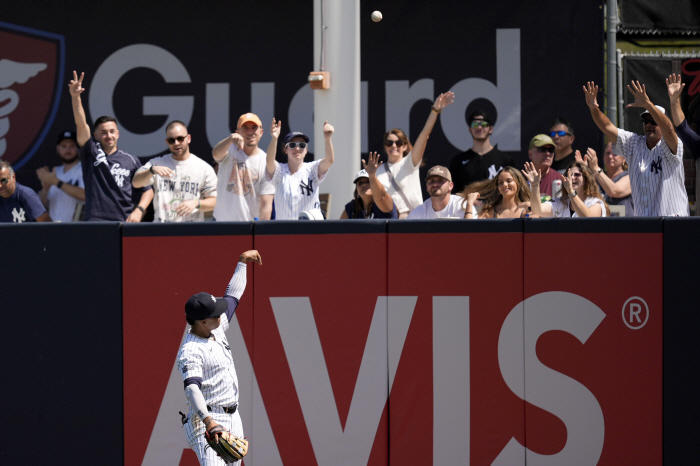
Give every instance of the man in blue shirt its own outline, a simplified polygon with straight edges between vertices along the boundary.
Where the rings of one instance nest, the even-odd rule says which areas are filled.
[[[52,220],[43,205],[37,193],[31,189],[16,182],[14,170],[8,162],[0,161],[0,222],[12,222],[16,223],[33,222],[51,222]]]
[[[95,130],[92,136],[81,101],[81,94],[85,90],[82,86],[83,74],[79,78],[74,70],[69,86],[77,132],[77,140],[80,153],[86,197],[84,221],[113,221],[140,222],[153,197],[153,190],[149,187],[144,188],[137,206],[132,204],[132,179],[141,164],[138,158],[117,148],[119,133],[116,121],[113,117],[101,116],[95,122]]]

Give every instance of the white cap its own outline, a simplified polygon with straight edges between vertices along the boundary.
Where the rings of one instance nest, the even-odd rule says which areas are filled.
[[[361,169],[356,175],[353,182],[356,183],[358,179],[363,178],[369,178],[369,176],[365,169]]]
[[[664,107],[657,105],[654,106],[661,111],[665,116],[666,113]],[[650,114],[651,113],[647,110],[646,110],[640,114],[640,117],[642,117],[646,114]]]

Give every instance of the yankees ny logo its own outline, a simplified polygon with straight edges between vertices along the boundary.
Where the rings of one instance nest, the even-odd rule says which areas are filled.
[[[489,179],[493,179],[498,173],[499,170],[503,168],[496,169],[495,164],[493,164],[488,168],[489,174]]]
[[[657,174],[662,171],[661,158],[659,157],[660,158],[656,161],[652,161],[651,165],[650,170],[652,173]]]
[[[302,181],[300,184],[300,187],[302,195],[305,194],[308,196],[311,196],[313,192],[313,180],[309,179],[307,184]],[[306,194],[305,192],[306,189]]]
[[[12,210],[13,220],[14,223],[21,223],[25,222],[25,213],[24,209],[20,207],[18,212],[16,207]]]

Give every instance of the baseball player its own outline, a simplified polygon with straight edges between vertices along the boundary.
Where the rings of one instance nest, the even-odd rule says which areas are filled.
[[[284,150],[288,158],[288,163],[277,163],[275,157],[278,138],[280,134],[281,121],[277,122],[273,117],[271,129],[271,139],[267,152],[267,177],[275,186],[275,204],[276,220],[294,220],[298,219],[300,212],[320,207],[319,194],[319,185],[324,179],[334,160],[334,153],[331,137],[334,131],[334,127],[326,121],[323,127],[325,143],[325,155],[323,159],[310,162],[304,162],[308,147],[309,137],[300,132],[291,132],[284,138]]]
[[[592,81],[583,86],[586,101],[594,121],[599,128],[614,144],[613,151],[626,158],[628,164],[632,196],[634,203],[635,216],[689,216],[689,207],[685,183],[685,173],[683,163],[683,143],[678,139],[672,123],[665,114],[665,109],[652,103],[647,95],[645,87],[638,82],[632,81],[628,88],[636,100],[628,106],[645,108],[640,117],[645,131],[643,136],[619,129],[601,112],[597,103],[598,88]]]
[[[190,407],[188,418],[184,425],[187,442],[195,452],[202,466],[221,466],[225,464],[208,445],[204,435],[206,430],[221,425],[240,438],[244,437],[241,419],[238,411],[239,387],[234,363],[225,333],[245,288],[247,279],[246,262],[256,262],[261,265],[261,256],[255,249],[241,253],[235,272],[227,287],[224,297],[218,299],[208,293],[202,292],[192,295],[185,306],[186,319],[191,328],[186,336],[177,356],[177,365],[184,382],[186,396]],[[228,464],[240,464],[240,461]]]

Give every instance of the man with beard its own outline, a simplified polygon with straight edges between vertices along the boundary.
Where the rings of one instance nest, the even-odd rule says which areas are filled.
[[[515,165],[512,157],[500,151],[490,143],[490,137],[493,132],[493,124],[484,110],[477,110],[471,114],[468,120],[469,131],[473,139],[473,145],[469,150],[454,157],[450,164],[450,170],[454,183],[455,192],[461,192],[470,183],[487,179],[492,179],[503,167]]]
[[[181,121],[175,120],[166,126],[166,142],[172,153],[152,159],[137,171],[133,179],[133,187],[141,187],[150,185],[154,186],[154,222],[191,222],[204,220],[204,212],[214,210],[216,203],[216,193],[217,177],[212,167],[206,162],[189,151],[191,137],[185,124]]]
[[[665,114],[665,109],[652,103],[647,95],[645,87],[638,82],[633,81],[627,87],[636,100],[629,107],[641,107],[645,110],[640,114],[645,134],[641,135],[619,129],[600,110],[597,101],[598,88],[592,81],[583,86],[586,101],[594,121],[599,128],[614,144],[613,151],[626,159],[628,164],[632,196],[634,202],[635,216],[689,216],[689,206],[685,183],[683,159],[683,144],[676,135],[673,125]]]
[[[236,131],[215,146],[212,153],[214,159],[219,165],[217,191],[217,202],[214,212],[214,218],[218,221],[235,221],[270,220],[272,212],[272,204],[275,191],[275,187],[266,176],[266,153],[257,146],[263,133],[261,121],[257,115],[250,113],[245,113],[239,118]]]
[[[409,213],[408,219],[462,218],[477,218],[477,213],[475,208],[465,213],[461,196],[453,195],[451,193],[454,186],[450,171],[445,167],[436,165],[429,170],[426,177],[426,187],[430,197],[429,199]]]
[[[75,132],[67,130],[60,133],[57,142],[57,152],[63,164],[50,169],[46,166],[37,169],[36,173],[42,185],[39,195],[43,204],[47,209],[54,221],[69,222],[79,219],[85,200],[85,193],[82,170],[79,160],[77,141]]]

